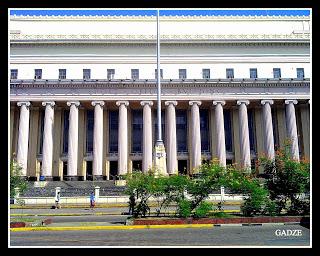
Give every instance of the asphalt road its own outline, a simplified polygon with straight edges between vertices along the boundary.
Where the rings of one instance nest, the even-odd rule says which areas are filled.
[[[137,246],[141,247],[146,246],[309,246],[310,240],[310,234],[309,230],[299,225],[267,225],[265,226],[236,226],[204,228],[157,229],[129,230],[73,231],[44,231],[22,232],[10,232],[10,246],[70,246],[74,247],[81,246]],[[280,237],[275,234],[275,230],[297,230],[301,230],[303,236],[295,237]]]

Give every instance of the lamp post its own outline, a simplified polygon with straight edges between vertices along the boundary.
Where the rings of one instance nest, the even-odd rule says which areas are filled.
[[[167,175],[166,166],[166,154],[164,144],[162,139],[161,118],[161,81],[160,60],[160,33],[159,14],[159,10],[157,10],[157,121],[158,131],[154,154],[154,165],[156,169],[156,175],[158,174]]]

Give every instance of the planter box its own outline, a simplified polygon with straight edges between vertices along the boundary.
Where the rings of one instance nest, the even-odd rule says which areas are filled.
[[[166,225],[189,224],[240,224],[263,223],[278,223],[293,222],[306,223],[310,221],[310,217],[294,216],[277,216],[273,217],[265,216],[259,217],[245,217],[223,218],[204,218],[196,219],[192,218],[182,219],[183,218],[177,219],[167,219],[169,218],[163,219],[160,218],[156,219],[135,219],[131,221],[128,221],[128,225]]]

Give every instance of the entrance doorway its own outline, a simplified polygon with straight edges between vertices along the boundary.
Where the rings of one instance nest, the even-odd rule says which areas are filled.
[[[92,165],[92,161],[86,161],[86,180],[93,180],[93,174]]]
[[[142,171],[142,161],[132,161],[132,170],[135,171]]]
[[[67,161],[63,161],[63,180],[66,175],[67,177]]]
[[[110,163],[109,180],[115,180],[116,176],[118,172],[118,161],[112,161],[108,162]]]
[[[178,160],[178,173],[180,174],[184,174],[184,175],[188,174],[188,164],[187,160]]]

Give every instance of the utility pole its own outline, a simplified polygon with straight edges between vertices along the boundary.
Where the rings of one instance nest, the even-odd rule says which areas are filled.
[[[167,175],[166,166],[166,154],[164,144],[162,138],[161,112],[161,79],[160,58],[160,33],[159,10],[157,10],[157,124],[158,130],[157,139],[154,152],[154,168],[155,166],[157,172],[156,175],[158,174]]]

